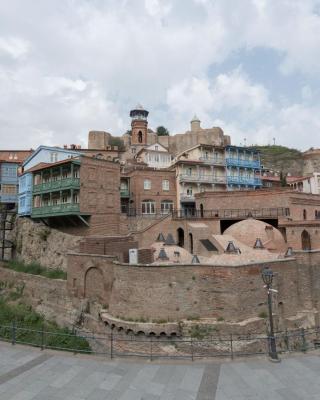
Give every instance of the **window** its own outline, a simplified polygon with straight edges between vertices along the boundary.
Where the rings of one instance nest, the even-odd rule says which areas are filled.
[[[17,189],[16,185],[9,185],[3,184],[1,188],[1,190],[2,194],[13,195],[15,195],[17,193]]]
[[[56,152],[51,152],[50,155],[50,162],[51,162],[53,163],[58,161],[58,153]]]
[[[14,164],[13,166],[6,166],[2,167],[3,169],[2,177],[17,177],[17,168]]]
[[[131,151],[134,155],[136,152],[136,148],[134,147],[133,148],[132,146]]]
[[[155,149],[157,152],[158,150],[158,146],[156,144]]]
[[[187,188],[187,194],[188,196],[192,196],[193,192],[192,187],[188,187],[190,188]]]
[[[155,214],[155,202],[152,200],[146,200],[142,202],[142,214]]]
[[[79,197],[78,192],[75,192],[73,198],[73,202],[77,204],[79,203]]]
[[[73,175],[74,178],[79,178],[79,174],[80,176],[79,172],[79,168],[74,168]]]
[[[167,191],[171,190],[170,189],[170,187],[169,180],[163,180],[162,183],[162,190]]]
[[[172,212],[173,208],[173,202],[170,200],[165,200],[161,202],[161,214],[167,214],[171,212]]]
[[[150,190],[151,188],[151,180],[147,179],[145,179],[144,182],[144,190]]]

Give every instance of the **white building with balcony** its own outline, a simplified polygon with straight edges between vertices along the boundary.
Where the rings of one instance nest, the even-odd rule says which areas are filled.
[[[303,177],[300,178],[289,183],[289,186],[293,189],[300,192],[315,194],[320,194],[320,172],[314,172],[311,176]]]
[[[200,144],[189,149],[178,155],[174,161],[173,167],[176,169],[177,189],[177,204],[179,204],[181,209],[187,209],[191,210],[195,208],[195,194],[206,191],[226,190],[226,179],[225,156],[224,148],[211,145],[206,145]]]
[[[172,156],[165,147],[158,143],[156,143],[149,146],[143,148],[137,153],[135,157],[138,162],[143,162],[149,166],[149,167],[158,169],[167,168],[171,165],[172,161]]]

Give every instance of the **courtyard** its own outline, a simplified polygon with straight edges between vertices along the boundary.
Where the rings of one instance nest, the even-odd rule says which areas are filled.
[[[302,355],[291,355],[282,359],[281,363],[272,363],[264,357],[243,359],[235,361],[186,362],[150,361],[143,362],[130,359],[115,360],[111,361],[98,357],[50,351],[44,351],[24,346],[0,343],[0,396],[1,400],[134,400],[268,400],[313,400],[320,399],[320,386],[319,375],[320,363],[319,350]]]

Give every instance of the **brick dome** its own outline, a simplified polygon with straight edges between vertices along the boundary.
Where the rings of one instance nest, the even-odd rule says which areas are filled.
[[[280,231],[268,223],[251,218],[236,223],[227,228],[224,233],[226,235],[230,235],[241,242],[248,246],[253,247],[255,243],[257,238],[260,238],[265,249],[272,251],[279,252],[283,252],[286,248],[286,244],[284,239]]]

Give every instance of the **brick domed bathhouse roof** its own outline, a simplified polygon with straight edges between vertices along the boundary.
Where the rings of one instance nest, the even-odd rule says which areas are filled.
[[[254,247],[256,242],[257,238],[259,238],[264,248],[270,251],[280,253],[286,250],[286,244],[284,239],[280,231],[271,225],[265,222],[251,218],[235,223],[225,230],[224,235],[230,235],[236,239],[250,247]]]

